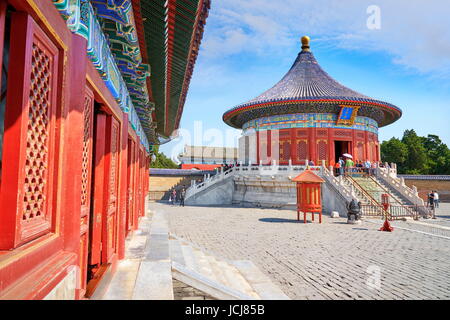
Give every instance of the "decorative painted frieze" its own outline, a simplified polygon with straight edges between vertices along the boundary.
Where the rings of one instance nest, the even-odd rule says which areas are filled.
[[[367,131],[378,135],[378,123],[374,120],[370,118],[361,116],[357,116],[352,125],[337,124],[338,116],[339,115],[331,113],[297,113],[295,114],[287,114],[264,117],[249,121],[243,125],[244,132],[251,129],[258,131],[267,130],[274,130],[294,128],[328,128],[351,129]]]
[[[137,134],[146,150],[151,150],[147,137],[152,135],[152,121],[150,114],[153,106],[148,99],[148,94],[144,80],[150,75],[150,67],[141,63],[139,49],[132,48],[133,43],[138,47],[136,34],[134,30],[134,23],[130,0],[114,0],[92,1],[97,7],[97,14],[89,0],[52,0],[66,22],[69,29],[73,32],[87,39],[87,54],[121,109],[128,114],[130,124]],[[99,21],[97,15],[120,23],[119,33],[115,39],[113,29],[108,31],[107,38]],[[121,43],[128,49],[122,54],[113,54],[118,52],[117,43],[120,39],[128,41]],[[105,26],[112,26],[106,22]],[[111,50],[112,46],[117,50]]]

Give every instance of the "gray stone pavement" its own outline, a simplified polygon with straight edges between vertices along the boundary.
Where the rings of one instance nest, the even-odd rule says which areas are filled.
[[[391,233],[378,231],[382,224],[382,220],[366,221],[359,225],[348,225],[345,218],[333,219],[324,215],[323,223],[318,225],[318,218],[312,223],[297,222],[295,211],[269,209],[228,207],[176,207],[161,203],[150,203],[150,210],[163,210],[169,213],[170,231],[183,238],[223,258],[236,260],[241,259],[251,260],[285,292],[291,299],[450,299],[450,239],[430,232],[415,232],[410,230],[419,230],[423,227],[410,222],[397,221],[393,225],[408,229],[396,229]],[[447,224],[450,218],[450,204],[442,204],[438,212],[438,219],[433,222]],[[422,220],[425,224],[432,220]]]

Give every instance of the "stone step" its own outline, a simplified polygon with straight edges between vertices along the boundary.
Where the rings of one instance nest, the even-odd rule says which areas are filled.
[[[234,289],[244,293],[255,298],[256,300],[260,298],[251,285],[247,282],[243,276],[238,270],[238,269],[224,261],[219,261],[219,266],[221,268],[229,286]]]
[[[113,277],[106,292],[102,297],[102,300],[130,300],[133,298],[133,294],[135,286],[140,263],[140,259],[129,259],[125,260],[119,261],[116,272]]]
[[[245,278],[260,297],[264,300],[290,300],[290,298],[277,286],[265,275],[250,261],[234,261],[233,264]]]
[[[194,254],[193,249],[191,246],[182,243],[181,246],[182,251],[185,263],[186,268],[193,270],[197,272],[198,272],[199,269],[196,262],[196,258]]]
[[[226,286],[229,286],[229,284],[217,260],[214,256],[210,255],[206,255],[206,257],[211,267],[211,269],[214,274],[216,280],[220,283]]]
[[[212,280],[197,272],[179,264],[172,262],[172,272],[173,278],[197,289],[204,292],[209,295],[217,299],[222,300],[252,300],[259,299],[259,297],[256,298],[252,296],[245,294],[240,291],[230,287],[225,286],[222,284]]]
[[[174,300],[173,291],[172,278],[171,265],[170,261],[147,261],[141,261],[132,298],[134,300]]]
[[[172,261],[176,261],[178,263],[182,265],[186,265],[186,264],[183,253],[181,244],[179,240],[177,239],[171,239],[169,240],[170,254]]]
[[[197,267],[198,267],[197,270],[199,273],[212,280],[217,281],[217,280],[214,274],[207,258],[205,254],[200,250],[194,248],[193,251]]]

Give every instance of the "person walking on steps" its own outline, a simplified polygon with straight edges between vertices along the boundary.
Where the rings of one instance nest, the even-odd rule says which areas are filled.
[[[175,205],[176,201],[176,199],[177,193],[175,187],[172,192],[172,205]]]
[[[184,208],[184,203],[186,192],[186,191],[185,187],[183,187],[180,193],[180,206],[183,206]]]
[[[344,171],[345,163],[342,157],[339,157],[339,159],[338,163],[340,164],[339,171],[339,175],[342,175],[340,176],[344,175]]]

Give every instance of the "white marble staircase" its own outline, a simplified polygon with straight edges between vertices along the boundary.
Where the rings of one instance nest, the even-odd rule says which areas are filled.
[[[170,234],[168,217],[166,212],[155,212],[141,219],[140,228],[127,240],[126,253],[125,259],[118,262],[117,269],[102,296],[96,296],[95,299],[110,300],[174,300],[173,279],[177,280],[204,293],[212,298],[228,300],[244,300],[267,299],[274,300],[281,299],[285,300],[289,299],[281,290],[250,261],[228,261],[217,257],[174,235]]]
[[[204,252],[199,248],[173,235],[172,239],[169,240],[172,263],[172,272],[173,278],[204,292],[217,299],[236,300],[253,300],[258,299],[281,300],[285,300],[289,299],[281,290],[250,261],[245,260],[239,261],[228,261],[224,259],[220,259],[209,253]]]

